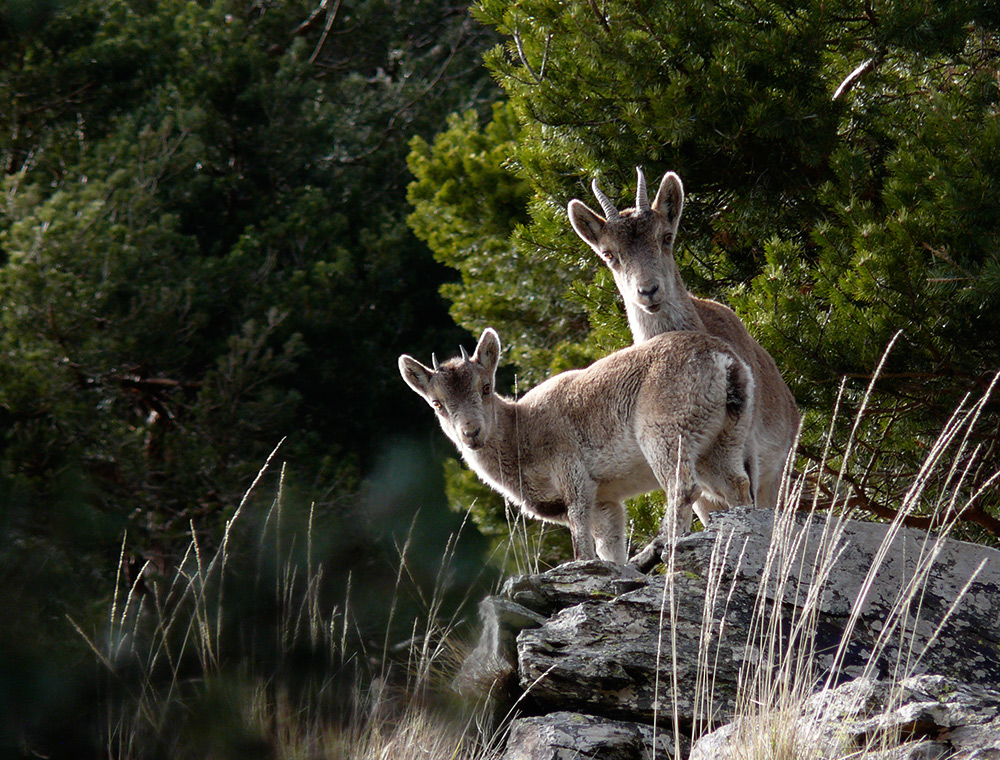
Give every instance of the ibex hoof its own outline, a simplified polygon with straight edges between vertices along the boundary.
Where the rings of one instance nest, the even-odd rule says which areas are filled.
[[[628,565],[635,568],[643,574],[647,574],[661,562],[661,557],[666,548],[666,540],[662,537],[656,537],[645,548],[629,560]]]
[[[644,549],[629,560],[628,566],[633,567],[646,575],[660,563],[668,564],[672,555],[695,550],[716,540],[717,534],[713,531],[706,530],[671,539],[660,536],[652,540]]]

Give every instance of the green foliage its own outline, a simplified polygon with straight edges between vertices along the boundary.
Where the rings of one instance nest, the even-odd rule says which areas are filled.
[[[830,413],[840,399],[840,419],[853,422],[882,353],[901,330],[856,430],[863,455],[844,461],[851,423],[836,428],[827,466],[846,475],[855,505],[897,508],[929,446],[965,393],[982,394],[998,367],[998,185],[998,9],[995,3],[798,3],[699,2],[663,3],[479,0],[475,13],[506,38],[486,56],[509,101],[493,118],[505,125],[492,145],[481,142],[499,128],[467,118],[451,122],[446,142],[415,146],[418,187],[427,181],[465,183],[478,172],[445,157],[459,145],[476,145],[476,156],[496,154],[509,177],[489,175],[497,187],[517,182],[523,204],[512,212],[480,205],[472,215],[463,206],[410,191],[421,219],[446,218],[450,228],[490,230],[479,237],[441,235],[432,244],[437,259],[462,271],[463,281],[446,292],[463,325],[497,324],[521,376],[533,382],[555,370],[580,365],[629,341],[611,277],[571,231],[563,209],[573,196],[591,203],[588,180],[595,175],[618,205],[630,205],[636,164],[655,182],[669,168],[682,174],[688,194],[676,256],[690,290],[729,303],[774,357],[806,414],[801,455],[819,461]],[[957,465],[968,469],[965,496],[1000,467],[996,401],[984,408],[976,456]],[[532,323],[505,323],[485,291],[522,304],[540,300],[559,315],[522,308]],[[995,536],[1000,535],[995,496],[981,494],[968,516]],[[475,279],[476,271],[497,272],[503,254],[521,292],[509,297],[510,280]]]
[[[460,7],[418,2],[403,9],[391,3],[340,4],[325,14],[302,2],[274,8],[239,2],[98,3],[81,0],[51,6],[45,14],[9,13],[0,47],[6,63],[0,76],[0,162],[6,170],[0,228],[0,410],[5,430],[0,447],[0,470],[19,492],[43,505],[53,500],[60,473],[74,473],[85,485],[79,497],[124,522],[131,515],[164,536],[193,517],[229,510],[276,441],[291,433],[285,452],[296,461],[298,477],[322,499],[354,488],[388,435],[406,428],[394,357],[438,333],[455,337],[435,292],[443,274],[405,227],[405,158],[411,136],[436,129],[438,113],[479,103],[486,74],[474,68],[485,39]],[[45,522],[25,517],[30,532]]]
[[[433,421],[416,415],[394,364],[399,353],[457,342],[462,334],[450,320],[437,288],[448,275],[406,227],[406,158],[411,138],[439,130],[442,113],[488,107],[496,92],[480,62],[492,35],[472,21],[463,3],[417,2],[258,3],[247,0],[110,0],[57,0],[0,5],[0,166],[0,554],[5,568],[46,566],[30,589],[51,597],[44,610],[28,604],[17,631],[40,627],[38,658],[59,671],[80,652],[52,653],[47,646],[69,633],[65,612],[90,629],[95,598],[107,594],[124,530],[139,567],[148,556],[168,565],[189,541],[192,524],[215,541],[259,467],[280,439],[289,466],[285,492],[324,513],[353,514],[368,505],[357,493],[397,438],[425,434]],[[442,483],[429,479],[436,489],[413,490],[413,504],[394,502],[386,511],[441,504]],[[3,597],[13,599],[22,574],[3,573]],[[0,745],[31,741],[9,735],[5,717]],[[25,695],[23,713],[46,709]],[[0,695],[21,704],[10,692],[0,672]],[[387,516],[381,528],[387,535],[400,526]]]
[[[287,499],[279,484],[269,507],[255,510],[251,499],[225,524],[225,541],[211,549],[209,536],[192,531],[182,561],[157,573],[147,566],[134,580],[128,567],[121,566],[98,633],[73,619],[74,635],[98,656],[99,716],[90,728],[101,736],[106,754],[139,758],[183,758],[208,753],[215,757],[372,757],[359,746],[380,736],[408,710],[419,707],[443,721],[453,716],[442,683],[454,676],[453,647],[468,606],[494,583],[476,553],[468,551],[478,538],[443,508],[431,523],[402,525],[399,536],[384,536],[378,522],[326,513]],[[393,473],[412,492],[418,491],[431,463],[416,447],[395,452]],[[370,506],[375,513],[382,506],[377,495]],[[122,560],[128,558],[128,539],[123,544]],[[398,756],[385,749],[380,756]],[[418,746],[426,758],[427,744]]]
[[[529,383],[539,379],[538,368],[549,365],[555,344],[537,338],[548,332],[557,332],[568,316],[559,301],[572,280],[557,268],[537,265],[545,256],[537,251],[527,252],[515,245],[511,237],[529,221],[526,206],[529,195],[528,183],[519,178],[509,160],[519,144],[519,128],[510,106],[494,105],[492,119],[481,129],[478,115],[472,111],[449,117],[447,129],[436,136],[432,145],[418,136],[411,144],[409,167],[417,180],[409,186],[408,198],[414,209],[408,221],[415,233],[429,245],[438,261],[461,272],[461,282],[444,284],[442,294],[452,302],[451,314],[455,321],[477,336],[485,326],[494,326],[502,334],[508,356],[529,373]]]

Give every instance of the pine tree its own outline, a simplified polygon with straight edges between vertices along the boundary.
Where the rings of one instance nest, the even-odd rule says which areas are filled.
[[[486,57],[518,120],[503,148],[511,180],[528,184],[524,205],[507,219],[531,218],[508,238],[520,281],[545,287],[519,297],[525,302],[537,295],[565,312],[511,337],[520,374],[535,378],[628,343],[628,333],[611,280],[571,231],[563,209],[573,196],[589,201],[589,179],[597,176],[608,195],[626,204],[634,192],[634,166],[641,165],[652,179],[671,169],[682,174],[688,194],[677,253],[683,276],[693,293],[728,302],[775,358],[807,415],[801,451],[804,462],[819,460],[829,418],[839,398],[841,420],[827,465],[850,481],[853,501],[886,516],[896,509],[929,446],[965,393],[983,394],[998,368],[997,192],[998,14],[996,3],[766,3],[734,1],[663,3],[480,0],[477,14],[506,38]],[[968,497],[1000,467],[997,401],[985,409],[963,491]],[[864,454],[842,462],[849,431],[875,367],[900,332],[858,428]],[[472,274],[480,264],[480,240],[464,239],[463,256],[449,261],[454,241],[431,242],[439,259]],[[965,516],[994,536],[1000,536],[996,498],[984,492]],[[481,302],[473,288],[449,291],[454,313],[471,328]],[[465,134],[489,134],[492,129],[461,121]],[[505,219],[488,219],[483,228],[503,230]]]
[[[11,611],[0,624],[0,666],[19,675],[0,684],[0,701],[18,706],[0,718],[0,748],[93,756],[96,725],[90,653],[66,619],[68,612],[87,632],[106,630],[105,598],[116,592],[116,581],[140,594],[149,574],[137,575],[148,557],[167,568],[196,532],[207,556],[263,462],[281,438],[285,528],[299,520],[298,506],[315,504],[316,551],[332,587],[342,567],[391,552],[397,519],[368,526],[356,514],[372,502],[403,510],[441,503],[439,477],[410,474],[405,496],[359,496],[361,478],[400,479],[384,451],[405,436],[424,433],[434,422],[412,414],[395,366],[398,354],[460,340],[437,289],[448,274],[406,227],[406,158],[413,135],[432,136],[450,110],[488,109],[496,93],[480,57],[493,36],[470,18],[466,4],[424,0],[355,2],[188,0],[14,0],[0,5],[0,563],[0,594]],[[391,581],[378,571],[355,575],[353,589],[376,609]],[[417,576],[441,559],[410,552],[407,569]],[[450,530],[436,522],[436,535],[414,542],[433,555]],[[271,502],[280,468],[276,464],[254,495]],[[242,588],[228,598],[234,611],[255,591]],[[436,461],[423,450],[406,463]],[[230,651],[239,656],[250,635]]]

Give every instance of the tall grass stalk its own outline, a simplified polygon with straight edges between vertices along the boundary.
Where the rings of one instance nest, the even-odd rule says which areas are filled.
[[[183,755],[170,736],[180,717],[196,714],[216,688],[226,688],[232,713],[280,757],[480,759],[496,756],[504,740],[484,710],[442,711],[434,698],[458,654],[455,641],[474,583],[454,611],[446,615],[443,604],[455,561],[458,540],[468,521],[448,541],[430,589],[424,589],[412,564],[415,522],[396,549],[397,565],[384,635],[368,648],[356,619],[355,574],[348,572],[341,602],[331,605],[323,565],[314,554],[315,505],[310,506],[304,536],[286,524],[284,465],[256,542],[257,574],[249,580],[238,573],[237,558],[247,554],[235,528],[250,508],[250,497],[274,463],[276,447],[230,518],[217,548],[191,524],[189,544],[173,572],[159,578],[150,561],[128,582],[128,535],[123,536],[106,635],[89,635],[73,622],[109,675],[104,725],[109,756],[144,758],[150,737]],[[881,629],[864,675],[889,651],[897,652],[892,679],[897,685],[913,673],[976,577],[970,578],[922,648],[917,645],[924,595],[946,535],[980,494],[1000,480],[995,472],[968,497],[969,484],[980,468],[972,432],[998,382],[999,374],[981,399],[964,398],[931,446],[875,556],[848,616],[847,629],[825,678],[816,670],[817,635],[824,594],[836,578],[849,502],[839,474],[829,490],[820,489],[846,388],[842,383],[820,462],[796,478],[786,469],[780,500],[785,505],[813,504],[800,525],[791,509],[779,509],[760,576],[738,689],[734,745],[746,760],[817,757],[814,737],[804,733],[799,720],[806,699],[821,687],[834,685],[844,674],[847,646],[907,515],[928,507],[940,530],[925,539]],[[692,732],[699,734],[718,721],[715,673],[720,652],[712,643],[733,633],[722,628],[740,573],[727,586],[728,568],[742,566],[747,549],[730,538],[714,543],[706,577],[707,591],[700,630]],[[662,721],[660,694],[680,702],[677,650],[676,546],[667,551],[656,668],[654,732]],[[540,571],[542,539],[516,510],[509,510],[511,541],[503,543],[499,564],[528,574]],[[250,581],[258,592],[267,591],[276,612],[269,639],[242,638],[235,602],[238,588]],[[423,611],[402,646],[392,642],[403,587],[418,598]],[[281,667],[304,649],[325,665],[310,674],[304,690],[282,680]],[[853,420],[844,457],[854,456],[861,420],[888,349]],[[834,503],[814,545],[806,545],[822,494]],[[668,683],[660,683],[660,661],[669,649],[673,666]],[[679,758],[682,727],[673,710],[674,753]],[[259,573],[269,552],[278,563],[272,578]],[[855,758],[876,753],[889,740],[881,736]],[[342,704],[344,679],[351,680],[346,716]],[[274,645],[279,667],[265,666]],[[928,500],[928,484],[945,483]]]
[[[786,478],[783,504],[809,504],[808,486],[816,487],[812,508],[799,525],[791,508],[775,513],[773,533],[759,581],[752,625],[746,636],[746,655],[740,672],[734,737],[735,757],[756,760],[820,758],[820,746],[799,720],[807,698],[821,688],[833,686],[843,679],[847,648],[880,573],[908,515],[922,506],[942,528],[926,535],[887,616],[861,677],[873,677],[876,664],[891,652],[896,653],[890,678],[897,700],[901,683],[914,672],[983,568],[982,563],[958,593],[942,619],[934,621],[933,634],[918,643],[917,628],[924,610],[922,602],[944,542],[964,511],[988,485],[1000,481],[1000,472],[994,474],[963,503],[962,496],[976,467],[979,450],[971,445],[971,434],[997,383],[997,377],[978,401],[963,400],[943,428],[910,487],[895,519],[888,526],[849,613],[845,631],[825,678],[816,671],[817,632],[823,594],[836,581],[847,517],[852,513],[837,481],[832,490],[834,502],[815,547],[805,545],[819,500],[818,474],[823,473],[827,448],[816,475],[808,471],[796,479]],[[727,542],[716,542],[709,572],[709,592],[702,635],[707,641],[713,621],[710,610],[718,611],[724,590],[717,568],[729,563],[735,547]],[[695,731],[710,724],[713,714],[712,663],[700,658],[696,702],[703,724],[696,720]],[[891,743],[891,737],[875,737],[864,750],[845,749],[843,757],[872,757]],[[942,475],[947,489],[938,489],[928,504],[927,485]],[[847,448],[852,449],[859,426],[855,419]],[[862,403],[862,412],[874,387],[874,377]],[[728,600],[720,605],[724,620]],[[831,422],[830,439],[837,423]],[[743,556],[735,557],[738,568]]]
[[[286,524],[284,466],[278,479],[277,492],[262,520],[259,538],[235,527],[250,507],[249,497],[272,464],[276,449],[229,520],[216,548],[191,525],[189,544],[173,571],[158,577],[149,561],[129,584],[127,580],[128,536],[123,536],[106,635],[94,636],[73,625],[88,642],[107,674],[103,726],[108,756],[122,758],[190,756],[191,752],[225,757],[235,747],[266,746],[268,756],[287,758],[323,757],[351,759],[412,758],[471,760],[495,756],[502,735],[493,733],[485,709],[459,709],[440,699],[442,684],[459,660],[457,636],[474,582],[450,613],[444,609],[461,529],[448,541],[430,589],[424,589],[411,565],[412,528],[399,550],[396,584],[380,653],[368,651],[354,615],[353,574],[348,574],[342,603],[331,604],[323,568],[314,555],[315,506],[310,506],[305,532]],[[405,584],[424,607],[403,645],[393,645],[397,602]],[[304,653],[314,664],[304,670],[295,664]],[[273,619],[261,626],[250,619],[271,614]],[[241,607],[250,598],[254,609]]]

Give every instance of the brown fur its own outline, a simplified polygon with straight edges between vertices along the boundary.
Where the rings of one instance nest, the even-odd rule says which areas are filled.
[[[749,367],[754,377],[753,417],[746,443],[746,466],[752,482],[754,501],[759,507],[776,507],[785,460],[796,439],[799,417],[792,394],[781,377],[775,361],[750,334],[735,312],[717,302],[695,297],[687,291],[676,265],[673,250],[683,206],[684,193],[680,178],[670,171],[664,176],[652,205],[645,198],[645,180],[640,169],[636,208],[617,212],[594,185],[609,218],[605,219],[578,200],[571,201],[567,210],[574,230],[610,267],[625,303],[634,340],[637,344],[667,331],[684,330],[704,332],[722,339]],[[704,522],[708,512],[721,506],[708,497],[694,507]]]
[[[480,478],[533,517],[569,525],[577,558],[599,557],[621,563],[625,560],[625,498],[661,488],[666,491],[670,507],[664,525],[690,526],[692,503],[705,493],[730,506],[750,501],[750,486],[743,459],[744,443],[752,413],[754,380],[747,366],[722,341],[702,333],[670,333],[611,354],[587,368],[557,374],[515,401],[497,395],[492,388],[500,351],[499,337],[489,327],[482,335],[473,357],[453,359],[432,370],[406,354],[398,362],[405,381],[435,409],[442,427]]]

